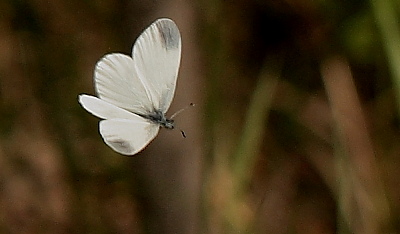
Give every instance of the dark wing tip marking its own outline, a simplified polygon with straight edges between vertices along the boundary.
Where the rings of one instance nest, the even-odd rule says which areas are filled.
[[[164,45],[167,50],[170,49],[176,49],[180,47],[180,34],[179,30],[176,25],[172,20],[166,19],[161,19],[163,20],[158,20],[155,24],[163,38]]]

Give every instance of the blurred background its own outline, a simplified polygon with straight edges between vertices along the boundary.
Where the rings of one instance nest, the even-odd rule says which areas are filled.
[[[187,234],[258,233],[285,234],[358,233],[367,234],[400,233],[400,120],[400,2],[396,0],[273,0],[200,0],[196,1],[180,0],[112,0],[90,1],[66,0],[0,0],[0,233],[92,233]],[[98,132],[98,119],[85,111],[77,102],[77,95],[83,93],[94,94],[93,72],[96,62],[105,54],[115,52],[130,54],[133,43],[143,30],[159,17],[169,17],[176,22],[181,32],[183,45],[181,65],[175,97],[169,115],[193,102],[197,105],[177,117],[178,128],[185,131],[187,138],[182,138],[179,131],[161,130],[159,135],[144,151],[133,157],[120,156],[105,145]]]

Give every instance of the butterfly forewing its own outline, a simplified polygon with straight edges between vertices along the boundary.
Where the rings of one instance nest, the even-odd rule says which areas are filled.
[[[145,30],[137,40],[133,48],[132,55],[135,65],[135,70],[138,77],[142,80],[145,87],[148,92],[151,101],[155,110],[159,110],[164,113],[167,111],[172,101],[174,95],[181,53],[181,39],[179,31],[176,25],[172,20],[166,19],[159,19],[152,24],[147,30]]]
[[[141,79],[136,75],[134,62],[130,56],[117,53],[113,53],[105,56],[97,63],[94,76],[95,82],[95,86],[98,96],[103,100],[120,107],[135,113],[146,114],[150,111],[152,111],[152,104],[147,91]]]
[[[139,121],[144,121],[143,118],[128,111],[109,103],[98,98],[93,96],[87,95],[79,95],[79,101],[82,106],[89,112],[98,117],[104,119],[111,119],[118,118],[127,119],[131,119]]]

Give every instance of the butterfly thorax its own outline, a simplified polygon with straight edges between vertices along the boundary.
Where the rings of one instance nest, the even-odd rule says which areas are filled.
[[[174,129],[174,120],[166,118],[165,114],[160,111],[154,111],[154,113],[146,115],[139,115],[161,126],[162,127],[169,129]]]

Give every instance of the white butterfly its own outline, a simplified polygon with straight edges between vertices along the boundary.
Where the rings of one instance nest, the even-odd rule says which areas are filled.
[[[132,57],[118,53],[107,54],[96,65],[94,73],[94,82],[98,97],[83,94],[79,95],[79,102],[87,111],[102,119],[99,124],[100,133],[107,145],[117,152],[126,155],[132,155],[138,153],[154,139],[161,127],[169,129],[174,129],[174,120],[166,118],[165,114],[170,106],[174,95],[181,54],[181,39],[179,31],[176,25],[172,20],[163,18],[155,21],[137,39],[132,50]]]

